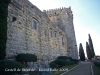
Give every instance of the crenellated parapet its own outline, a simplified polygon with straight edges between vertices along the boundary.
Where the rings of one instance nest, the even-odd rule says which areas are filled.
[[[62,14],[72,14],[72,12],[71,7],[68,8],[64,7],[60,7],[62,8],[51,9],[47,10],[43,10],[43,12],[45,12],[48,16],[52,16]]]

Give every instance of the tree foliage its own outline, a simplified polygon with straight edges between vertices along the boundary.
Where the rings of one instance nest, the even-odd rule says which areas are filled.
[[[67,65],[67,61],[63,59],[57,59],[53,62],[55,63],[60,67]]]
[[[86,51],[88,59],[91,60],[92,56],[91,58],[91,52],[90,48],[88,44],[88,42],[86,42]]]
[[[52,62],[49,64],[52,69],[56,68],[57,66],[58,65],[54,62]]]
[[[94,65],[99,67],[100,69],[100,62],[95,61],[94,64]]]
[[[85,61],[85,56],[82,44],[80,43],[79,49],[79,53],[80,59],[81,61]]]
[[[5,49],[6,51],[6,47],[7,35],[7,23],[8,9],[8,4],[9,4],[11,0],[0,0],[0,60],[3,60],[5,58],[6,54]]]
[[[91,57],[94,58],[95,54],[93,45],[92,40],[90,34],[88,35],[89,37],[89,45],[91,52]]]

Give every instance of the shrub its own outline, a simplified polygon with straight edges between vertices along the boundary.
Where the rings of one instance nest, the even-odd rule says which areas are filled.
[[[66,56],[59,56],[58,59],[63,59],[67,60],[69,58]]]
[[[49,64],[52,69],[57,67],[57,64],[53,62],[52,62]]]
[[[94,65],[99,67],[100,69],[100,62],[94,62]]]
[[[15,61],[11,60],[1,60],[0,63],[0,75],[8,75],[17,74],[21,72],[23,67],[23,65]],[[10,69],[11,70],[11,69],[15,71],[6,71],[7,70]],[[20,69],[19,70],[19,71],[16,70]]]
[[[74,63],[74,61],[70,61],[70,65],[73,65]]]
[[[63,59],[58,59],[54,61],[59,67],[61,67],[67,65],[67,61]]]
[[[72,61],[76,64],[80,61],[77,59],[73,59],[70,61]]]
[[[37,56],[33,54],[19,54],[16,56],[16,60],[20,62],[36,62],[37,60]]]
[[[71,61],[67,61],[67,65],[71,65]]]
[[[68,58],[71,62],[72,58],[72,57],[68,57]]]

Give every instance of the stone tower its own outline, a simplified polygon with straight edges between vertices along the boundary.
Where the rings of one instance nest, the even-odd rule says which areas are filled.
[[[73,58],[78,59],[78,53],[76,40],[74,28],[73,19],[73,15],[71,9],[71,7],[67,8],[64,8],[52,9],[45,11],[49,18],[53,24],[53,25],[58,27],[64,32],[65,32],[67,39],[67,55],[72,57]]]

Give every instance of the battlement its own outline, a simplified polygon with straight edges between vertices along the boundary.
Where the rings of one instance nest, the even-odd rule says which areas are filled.
[[[59,11],[67,9],[66,7],[60,7],[62,8],[58,8],[46,10],[42,11],[45,12],[49,12],[57,11],[61,10]]]
[[[54,15],[61,14],[65,14],[72,13],[71,7],[68,8],[64,7],[60,7],[62,8],[51,9],[47,10],[43,10],[43,12],[44,12],[48,15]]]

